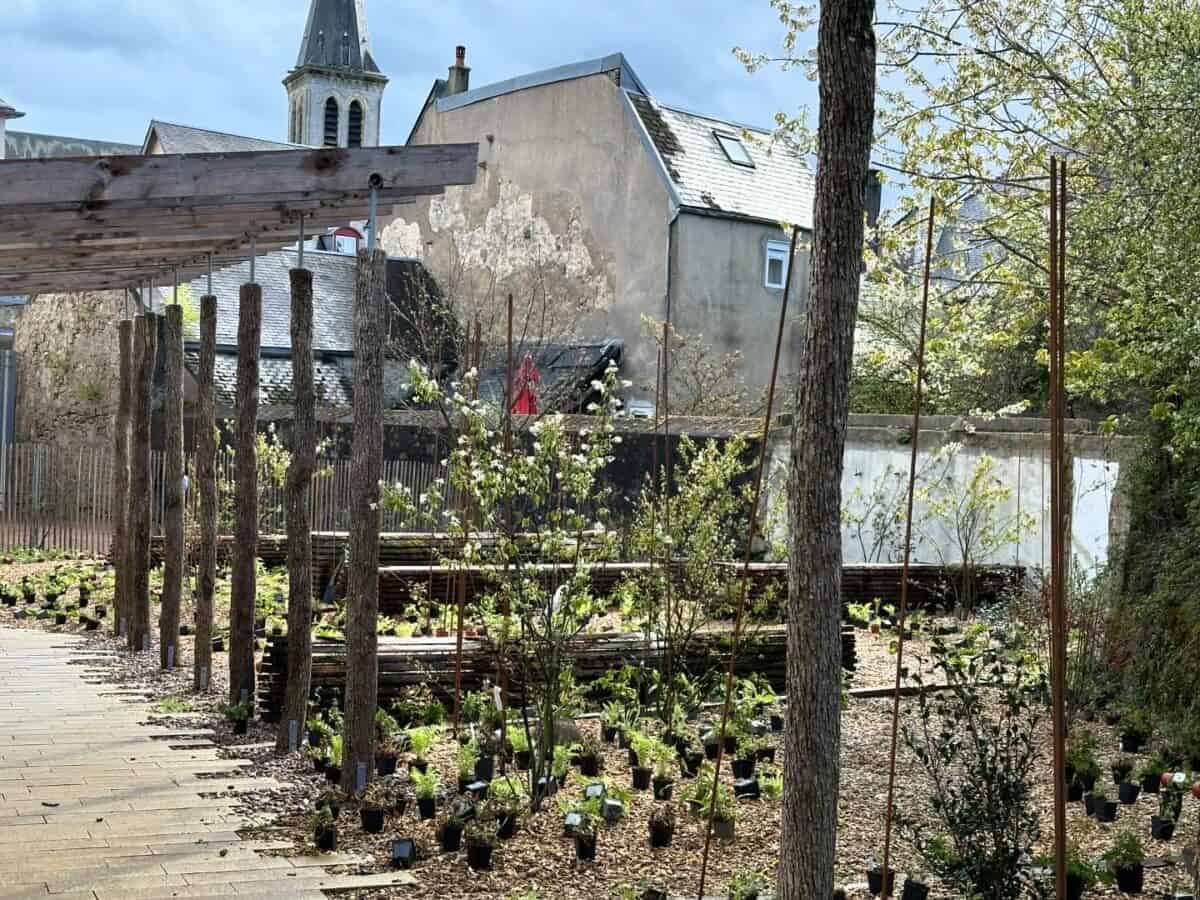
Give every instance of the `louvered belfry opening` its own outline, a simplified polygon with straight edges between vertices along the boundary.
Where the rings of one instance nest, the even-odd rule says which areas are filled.
[[[326,102],[325,107],[324,145],[330,147],[338,146],[339,116],[339,107],[335,98],[330,97]]]
[[[363,123],[363,110],[361,104],[356,100],[351,102],[349,109],[348,120],[348,147],[362,147]]]

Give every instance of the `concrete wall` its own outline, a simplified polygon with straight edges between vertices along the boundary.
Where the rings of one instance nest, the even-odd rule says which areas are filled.
[[[1001,484],[1012,487],[1012,497],[995,510],[996,521],[1015,524],[1018,516],[1030,526],[1018,529],[1018,539],[1005,545],[984,562],[1023,565],[1032,569],[1044,568],[1049,557],[1049,508],[1050,496],[1049,437],[1045,420],[1021,419],[975,424],[973,432],[949,417],[936,417],[922,432],[917,471],[930,478],[937,469],[930,467],[931,454],[951,441],[961,444],[946,473],[961,486],[983,456],[990,456],[996,463],[994,474]],[[1107,562],[1110,546],[1118,545],[1128,528],[1119,483],[1123,460],[1134,448],[1129,438],[1106,438],[1081,431],[1079,424],[1066,438],[1071,460],[1071,555],[1081,570],[1091,571]],[[847,439],[842,487],[843,508],[863,515],[877,485],[886,484],[890,508],[902,515],[911,448],[906,439],[912,420],[897,416],[853,416]],[[928,522],[914,547],[913,561],[935,563],[961,561],[952,536],[936,523]],[[776,429],[771,436],[771,471],[768,501],[776,511],[782,509],[790,441],[789,429]],[[898,561],[894,552],[885,552],[882,559],[866,559],[856,529],[843,525],[843,555],[847,561]],[[876,530],[866,526],[862,541],[870,549]],[[923,520],[927,511],[918,500],[913,521]],[[781,521],[774,519],[776,541],[781,538]],[[902,531],[897,532],[896,546],[900,546]]]
[[[448,188],[444,196],[396,207],[393,220],[382,229],[381,242],[390,254],[422,257],[442,288],[461,307],[467,294],[494,310],[512,289],[519,309],[545,289],[560,302],[579,303],[588,309],[575,333],[581,337],[618,337],[627,341],[626,370],[653,379],[655,350],[640,339],[642,314],[662,318],[665,312],[669,197],[609,72],[511,93],[445,112],[428,109],[414,134],[413,143],[476,141],[480,144],[480,166],[474,186]]]
[[[783,290],[765,287],[765,255],[768,241],[788,242],[791,234],[778,226],[693,214],[683,210],[678,219],[672,268],[673,318],[679,330],[690,335],[703,334],[706,341],[722,354],[737,351],[743,352],[745,377],[753,393],[768,382]],[[790,321],[784,339],[781,375],[796,371],[803,344],[803,312],[807,304],[809,261],[808,251],[800,251],[791,271]]]

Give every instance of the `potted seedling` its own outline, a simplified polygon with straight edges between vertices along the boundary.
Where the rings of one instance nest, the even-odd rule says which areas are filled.
[[[475,870],[485,870],[490,868],[492,854],[497,842],[497,827],[494,822],[475,819],[465,826],[463,837],[466,841],[468,866]]]
[[[522,726],[514,724],[508,731],[509,744],[512,750],[514,762],[518,771],[526,771],[530,768],[532,757],[528,736]]]
[[[310,818],[310,823],[313,830],[314,843],[318,851],[325,852],[334,852],[337,847],[337,826],[335,818],[327,807],[321,806],[316,809]]]
[[[433,728],[429,727],[409,728],[407,734],[408,740],[413,757],[410,767],[424,774],[428,766],[426,755],[434,743],[435,735]]]
[[[1093,813],[1098,822],[1112,823],[1117,815],[1117,803],[1109,798],[1107,791],[1102,787],[1098,787],[1092,792],[1093,804]]]
[[[603,759],[602,748],[593,736],[587,735],[582,742],[579,754],[580,773],[586,777],[598,777]]]
[[[1128,757],[1122,756],[1112,763],[1111,772],[1114,785],[1119,785],[1128,781],[1130,775],[1133,770],[1133,761]]]
[[[882,865],[873,858],[868,861],[867,873],[868,887],[871,894],[878,896],[884,893],[886,884],[886,895],[892,896],[894,887],[895,871],[889,868],[886,873],[886,878]]]
[[[700,811],[702,818],[707,818],[711,808],[713,835],[719,839],[728,841],[734,838],[735,831],[736,809],[735,801],[732,791],[718,781],[715,802],[713,803],[710,784],[708,801],[702,805]]]
[[[373,782],[364,793],[360,810],[362,830],[368,833],[378,833],[382,831],[387,813],[393,809],[395,804],[395,791],[391,778],[385,778]]]
[[[1066,886],[1067,900],[1080,900],[1084,892],[1091,889],[1096,883],[1097,875],[1094,867],[1084,860],[1077,847],[1073,844],[1068,847],[1066,859]]]
[[[1138,894],[1142,892],[1144,880],[1143,862],[1145,853],[1141,841],[1133,831],[1126,829],[1118,834],[1111,848],[1104,856],[1115,879],[1118,889],[1123,893]]]
[[[650,847],[655,848],[665,847],[671,844],[676,826],[676,814],[673,804],[665,803],[656,807],[650,816],[649,823]]]
[[[729,900],[758,900],[765,888],[761,875],[753,871],[742,871],[734,873],[728,885],[726,895]]]
[[[1121,748],[1123,753],[1138,753],[1152,734],[1152,729],[1145,713],[1140,710],[1136,710],[1128,713],[1123,717],[1119,725]]]
[[[443,852],[457,852],[460,848],[465,824],[463,820],[454,815],[447,815],[440,819],[437,829],[438,839]]]
[[[614,743],[617,739],[626,717],[626,710],[625,705],[617,701],[612,701],[605,706],[601,718],[601,730],[602,740],[607,743]]]
[[[1083,783],[1077,778],[1072,778],[1067,785],[1067,802],[1078,802],[1083,800],[1085,794]]]
[[[1151,835],[1154,840],[1169,841],[1173,836],[1182,804],[1182,799],[1177,793],[1170,790],[1163,790],[1159,796],[1159,810],[1157,815],[1151,816]]]
[[[458,793],[462,794],[467,792],[469,786],[475,779],[475,768],[478,757],[478,750],[475,741],[469,741],[465,744],[460,745],[457,757],[457,765]]]
[[[436,800],[439,787],[439,778],[436,772],[429,772],[414,768],[410,772],[421,820],[433,819],[436,811]]]
[[[655,742],[652,751],[654,766],[653,787],[655,799],[661,801],[669,801],[673,792],[674,776],[679,770],[679,762],[675,750],[662,742]]]
[[[1159,794],[1160,780],[1165,768],[1156,756],[1145,763],[1138,771],[1137,775],[1142,793],[1147,794]]]
[[[631,734],[629,751],[630,755],[632,785],[635,790],[650,790],[653,773],[654,741],[647,735],[639,732]]]
[[[1118,784],[1118,798],[1121,804],[1128,805],[1135,804],[1140,793],[1140,785],[1133,782],[1125,781]]]
[[[573,826],[572,831],[577,860],[584,861],[595,860],[597,844],[597,826],[595,817],[588,813],[580,814],[580,820]]]
[[[497,832],[500,840],[507,840],[513,836],[518,819],[525,800],[519,779],[509,776],[504,776],[491,783],[490,797],[487,806],[497,825]]]
[[[926,900],[930,889],[929,885],[923,876],[918,874],[911,874],[906,877],[901,895],[901,900]]]
[[[328,751],[328,760],[325,771],[326,778],[330,783],[337,784],[341,783],[341,775],[343,760],[344,739],[341,733],[330,735]]]
[[[222,712],[231,723],[234,735],[243,735],[247,733],[248,722],[250,715],[250,706],[248,701],[241,701],[235,704],[225,704],[222,708]]]

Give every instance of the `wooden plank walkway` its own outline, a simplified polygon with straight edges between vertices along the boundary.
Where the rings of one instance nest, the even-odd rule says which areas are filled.
[[[152,722],[148,705],[97,681],[86,665],[89,652],[80,638],[34,631],[0,629],[0,899],[57,897],[66,900],[148,900],[171,897],[324,898],[328,893],[416,883],[409,873],[356,876],[329,874],[324,867],[357,864],[365,860],[345,854],[264,856],[259,851],[289,849],[287,844],[240,839],[236,831],[250,823],[233,798],[204,797],[238,784],[242,761],[221,759],[201,728],[181,732]],[[240,779],[244,790],[260,788],[270,779]],[[201,779],[202,773],[230,773],[217,781]]]

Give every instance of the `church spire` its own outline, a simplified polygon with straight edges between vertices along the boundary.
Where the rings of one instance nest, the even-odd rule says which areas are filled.
[[[348,69],[352,71],[378,74],[379,70],[371,51],[363,0],[311,0],[307,23],[296,65],[297,69],[307,66]]]

